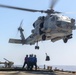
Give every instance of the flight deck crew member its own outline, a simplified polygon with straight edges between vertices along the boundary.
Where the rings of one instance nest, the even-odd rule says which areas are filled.
[[[28,56],[27,54],[24,60],[24,63],[22,68],[26,67],[25,66],[26,64],[28,69]]]
[[[32,70],[33,68],[33,55],[32,53],[29,57],[28,62],[28,70]]]
[[[35,70],[37,70],[37,60],[36,55],[34,55],[33,59],[34,63],[33,61],[33,66],[35,66]]]

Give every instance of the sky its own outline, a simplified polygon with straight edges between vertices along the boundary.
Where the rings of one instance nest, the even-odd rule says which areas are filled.
[[[23,20],[23,24],[22,28],[23,27],[25,31],[24,32],[25,38],[26,38],[31,34],[31,30],[33,29],[32,23],[33,24],[39,16],[43,16],[43,15],[45,16],[46,14],[39,13],[35,13],[24,11],[15,10],[11,9],[1,8],[0,6],[0,41],[1,39],[0,44],[0,61],[6,61],[2,58],[5,58],[11,61],[13,61],[15,65],[23,65],[24,59],[24,58],[26,55],[26,54],[30,55],[28,54],[35,54],[37,55],[38,65],[45,65],[43,64],[48,65],[72,65],[76,66],[76,58],[75,60],[76,54],[76,31],[73,31],[73,38],[69,40],[68,41],[66,44],[62,41],[64,40],[60,40],[54,43],[49,40],[50,41],[43,41],[39,42],[40,49],[39,50],[35,50],[35,45],[29,46],[31,45],[12,44],[8,43],[9,38],[20,38],[20,35],[18,31],[17,30],[18,26],[19,27],[21,20]],[[14,6],[26,8],[35,9],[45,10],[49,9],[50,1],[51,0],[39,0],[41,1],[37,0],[0,0],[0,4],[2,4]],[[76,12],[76,8],[75,10],[76,4],[76,0],[58,0],[58,1],[54,8],[56,11],[65,12]],[[62,14],[72,18],[76,19],[76,14]],[[50,57],[50,61],[45,61],[45,57],[46,57],[45,53],[47,53]]]

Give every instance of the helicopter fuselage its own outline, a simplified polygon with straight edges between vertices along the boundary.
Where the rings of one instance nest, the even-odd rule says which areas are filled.
[[[71,36],[72,38],[72,29],[73,31],[76,27],[75,26],[75,20],[70,18],[66,16],[55,14],[51,14],[53,15],[47,15],[45,18],[44,16],[40,17],[35,21],[33,25],[34,29],[32,31],[31,37],[30,35],[26,40],[26,44],[27,42],[29,45],[28,40],[29,40],[33,41],[33,45],[35,42],[47,40],[52,40],[50,41],[54,42],[61,39],[66,39],[64,38],[70,39]],[[32,44],[31,42],[30,44]]]
[[[63,40],[65,44],[68,40],[69,39],[73,38],[72,37],[72,30],[76,29],[75,23],[75,19],[67,17],[68,16],[60,15],[64,12],[55,11],[54,9],[55,3],[56,5],[57,0],[51,0],[51,4],[49,8],[50,9],[44,10],[40,10],[30,9],[18,7],[6,5],[0,4],[0,7],[5,8],[13,9],[18,10],[32,12],[38,12],[48,14],[46,16],[42,16],[38,17],[38,18],[33,24],[34,29],[30,32],[32,32],[30,36],[26,38],[24,36],[22,27],[21,26],[17,29],[20,31],[20,35],[21,39],[10,39],[9,41],[10,43],[25,44],[30,44],[31,45],[37,43],[36,49],[39,49],[38,44],[39,41],[51,40],[53,42],[57,41],[61,39],[63,39]]]
[[[76,29],[75,23],[75,19],[67,17],[68,16],[65,16],[57,14],[50,14],[52,15],[43,16],[39,17],[33,24],[34,29],[30,31],[32,32],[30,36],[25,39],[24,35],[23,34],[23,29],[22,28],[18,28],[18,29],[20,32],[21,36],[21,40],[19,39],[10,39],[9,42],[12,43],[23,44],[27,44],[28,46],[28,44],[32,45],[36,43],[37,43],[36,49],[39,49],[38,44],[39,41],[51,40],[53,42],[57,41],[62,39],[64,42],[65,44],[68,40],[69,39],[73,38],[72,37],[72,30]]]

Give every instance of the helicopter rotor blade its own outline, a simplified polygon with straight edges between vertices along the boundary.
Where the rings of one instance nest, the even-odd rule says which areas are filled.
[[[11,6],[5,5],[0,4],[0,7],[5,8],[13,9],[25,11],[34,12],[39,12],[43,13],[44,12],[45,14],[45,11],[41,10],[37,10],[24,8]]]
[[[68,14],[76,14],[76,12],[63,12],[61,13]]]
[[[20,26],[18,28],[18,32],[21,28],[22,29],[23,24],[23,20],[20,22]]]
[[[50,4],[50,9],[52,10],[53,9],[55,5],[58,0],[52,0]]]
[[[23,24],[23,20],[22,20],[19,27],[22,27]]]
[[[46,13],[48,13],[46,14],[51,13],[49,14],[54,13],[53,9],[52,11],[53,6],[55,3],[56,2],[52,2],[51,10],[37,10],[24,8],[18,7],[13,6],[5,5],[0,4],[0,7],[5,8],[14,9],[23,11],[36,12]],[[58,11],[57,13],[59,13]],[[57,12],[55,12],[55,13],[56,13]]]

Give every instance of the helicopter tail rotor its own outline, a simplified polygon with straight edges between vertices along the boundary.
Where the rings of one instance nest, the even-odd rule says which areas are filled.
[[[18,35],[19,30],[24,30],[22,29],[23,23],[23,19],[20,23],[20,24],[17,31],[16,36]]]
[[[18,29],[19,33],[20,31],[20,36],[23,43],[24,43],[25,38],[23,33],[24,29],[22,28],[23,22],[23,20],[22,20]]]
[[[20,30],[24,31],[22,28],[23,24],[23,20],[22,20],[19,27],[18,28],[18,32]]]
[[[22,28],[23,22],[23,20],[22,20],[19,27],[18,28],[17,35],[19,31],[20,33],[21,40],[17,39],[19,40],[15,39],[10,39],[9,42],[12,43],[22,43],[22,45],[25,44],[25,38],[23,33],[24,29]]]

